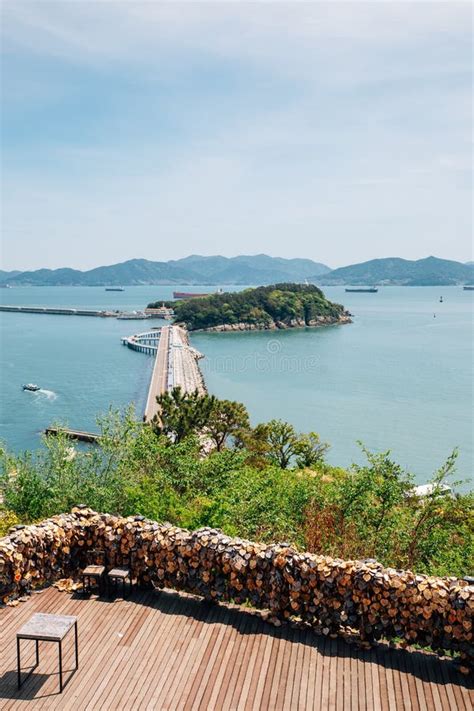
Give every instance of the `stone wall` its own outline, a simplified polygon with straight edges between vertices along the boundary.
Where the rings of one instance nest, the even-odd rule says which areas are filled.
[[[299,619],[325,635],[357,635],[366,642],[381,638],[400,638],[407,643],[456,652],[468,667],[473,662],[472,619],[474,608],[474,587],[466,580],[425,576],[383,567],[375,561],[347,561],[297,552],[285,543],[266,545],[226,536],[217,530],[205,528],[192,532],[167,524],[159,524],[139,516],[126,518],[96,513],[84,507],[75,507],[70,514],[61,514],[36,525],[14,528],[10,535],[0,540],[0,598],[4,603],[29,591],[65,577],[75,577],[86,563],[88,549],[105,549],[109,565],[119,564],[132,549],[134,572],[140,583],[183,590],[217,601],[248,602],[259,609],[268,609],[276,625],[282,620]]]

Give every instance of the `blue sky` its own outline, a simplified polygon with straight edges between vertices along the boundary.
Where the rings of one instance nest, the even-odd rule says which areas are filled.
[[[337,266],[382,256],[424,257],[430,254],[465,261],[472,258],[471,170],[472,155],[472,119],[470,3],[387,2],[259,3],[59,2],[4,0],[2,7],[2,268],[11,269],[69,266],[84,269],[136,257],[163,261],[192,253],[229,255],[265,252],[276,256],[307,257]]]

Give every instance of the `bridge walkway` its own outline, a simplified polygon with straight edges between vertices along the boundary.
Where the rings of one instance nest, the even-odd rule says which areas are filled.
[[[170,330],[173,326],[163,326],[161,329],[156,354],[144,415],[144,420],[148,421],[152,420],[154,416],[158,414],[159,408],[155,399],[167,390],[170,340]]]

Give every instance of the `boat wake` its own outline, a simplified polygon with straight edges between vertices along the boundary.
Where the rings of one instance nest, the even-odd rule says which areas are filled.
[[[57,394],[53,391],[41,388],[38,392],[38,394],[45,396],[47,400],[53,400],[57,399]]]

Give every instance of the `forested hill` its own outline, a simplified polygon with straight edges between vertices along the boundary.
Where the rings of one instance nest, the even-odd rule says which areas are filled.
[[[284,281],[303,281],[311,276],[330,272],[329,267],[309,259],[298,258],[289,259],[261,255],[242,255],[234,257],[192,255],[182,259],[159,262],[142,259],[132,259],[122,263],[99,267],[86,271],[67,268],[55,269],[42,269],[17,273],[0,273],[0,282],[6,282],[13,286],[120,286],[156,284],[183,285],[203,284],[216,285],[235,285],[268,284]]]
[[[290,282],[302,283],[306,281],[323,285],[365,285],[378,284],[416,286],[474,284],[474,264],[430,257],[414,261],[398,258],[376,259],[331,270],[324,264],[303,258],[288,259],[259,254],[232,257],[192,255],[181,259],[164,262],[157,262],[144,259],[132,259],[125,262],[83,271],[67,268],[17,272],[0,272],[0,285],[23,286],[107,286],[160,285],[265,285]]]
[[[414,261],[397,258],[391,258],[377,259],[336,269],[329,273],[316,278],[319,283],[327,285],[349,284],[356,285],[382,284],[411,286],[446,285],[453,285],[474,283],[474,265],[432,257]]]
[[[350,321],[349,315],[341,305],[330,302],[319,288],[313,285],[284,283],[255,288],[233,293],[218,293],[204,297],[169,303],[174,308],[177,321],[184,323],[189,330],[209,329],[222,331],[229,330],[242,330],[284,328],[327,325],[339,323],[346,323]],[[157,302],[149,307],[159,307],[162,302]]]
[[[12,271],[5,271],[0,269],[0,283],[5,282],[14,278],[22,272],[16,270]]]

